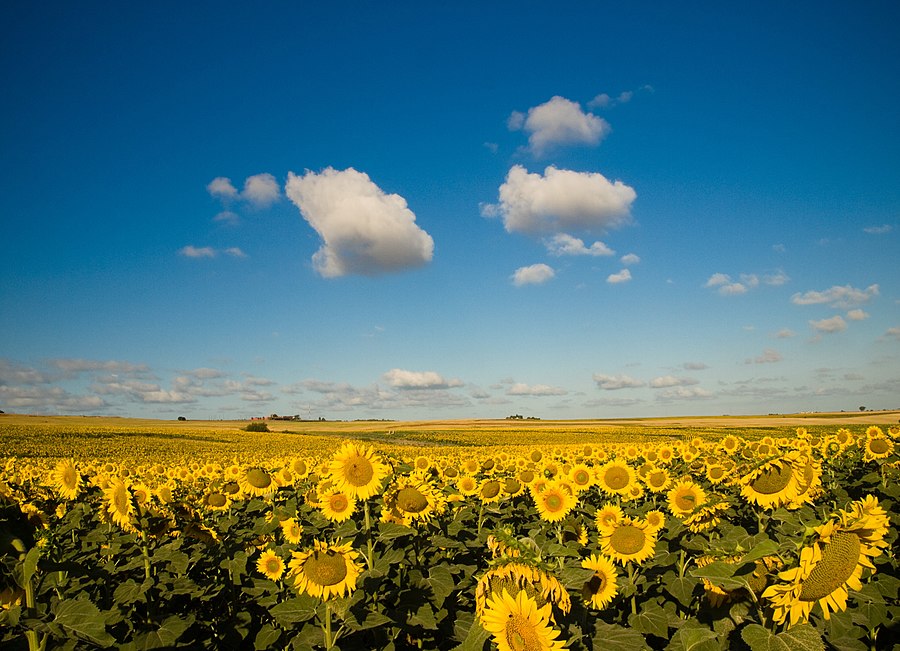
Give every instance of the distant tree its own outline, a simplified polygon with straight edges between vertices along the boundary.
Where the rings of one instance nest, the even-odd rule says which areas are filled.
[[[866,408],[865,406],[861,406],[860,405],[859,410],[862,412],[866,410]]]
[[[255,421],[248,424],[244,429],[245,431],[250,432],[270,432],[266,422],[262,421]]]
[[[176,419],[179,421],[185,421],[187,420],[186,417],[182,416],[180,416]]]

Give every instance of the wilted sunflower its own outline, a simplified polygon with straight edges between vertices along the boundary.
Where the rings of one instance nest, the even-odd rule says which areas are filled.
[[[109,478],[108,487],[103,490],[106,500],[106,511],[114,523],[118,524],[123,529],[131,531],[135,529],[131,519],[135,511],[130,491],[124,482],[118,477]]]
[[[712,503],[707,503],[699,507],[684,519],[684,523],[692,533],[700,533],[708,531],[714,528],[720,523],[723,513],[729,509],[730,505],[727,501],[723,500]]]
[[[630,560],[639,565],[655,554],[656,534],[651,532],[644,521],[630,517],[626,517],[609,532],[602,532],[600,538],[601,552],[606,556],[624,564]]]
[[[390,472],[389,466],[382,462],[379,457],[371,447],[350,442],[344,444],[335,455],[329,466],[330,476],[336,487],[347,494],[358,499],[366,499],[380,492],[384,480]]]
[[[563,642],[557,639],[561,631],[552,628],[552,610],[549,604],[539,607],[536,601],[521,590],[514,597],[505,589],[498,594],[494,594],[489,597],[481,619],[484,629],[492,634],[499,651],[561,651],[564,647]]]
[[[238,484],[242,492],[248,495],[260,497],[272,494],[277,490],[278,486],[274,478],[271,474],[259,467],[253,467],[244,469],[238,479]]]
[[[615,460],[606,463],[597,470],[597,483],[601,490],[607,494],[624,494],[637,479],[635,470],[625,462]]]
[[[262,552],[256,566],[257,571],[273,581],[278,581],[284,573],[285,569],[285,564],[282,558],[277,555],[273,550],[267,550]]]
[[[596,609],[602,609],[611,602],[618,592],[617,580],[618,576],[615,566],[611,561],[602,555],[593,554],[587,559],[582,560],[581,564],[582,568],[594,570],[594,574],[584,585],[582,589],[582,596],[585,602]]]
[[[81,485],[81,478],[76,467],[73,459],[64,459],[59,461],[51,474],[51,483],[63,499],[72,500],[76,498],[79,492]]]
[[[706,493],[700,486],[691,480],[683,477],[667,494],[667,504],[669,511],[675,515],[683,517],[691,514],[695,508],[703,505],[706,501]]]
[[[833,519],[814,529],[818,538],[801,550],[799,566],[780,573],[779,578],[788,583],[772,585],[761,595],[771,601],[777,623],[789,622],[789,626],[806,622],[814,606],[818,603],[826,620],[830,618],[830,613],[845,610],[849,590],[862,590],[861,576],[865,568],[875,570],[871,559],[880,555],[887,545],[884,536],[888,528],[888,517],[875,498],[870,496],[853,503],[849,511],[841,511],[837,519]]]
[[[336,491],[332,490],[325,493],[319,493],[318,500],[318,507],[323,515],[333,522],[343,522],[349,519],[355,510],[357,505],[357,500],[340,491]]]
[[[313,549],[301,552],[292,552],[292,559],[289,563],[289,572],[288,577],[293,583],[295,590],[323,600],[345,596],[355,589],[357,580],[362,568],[356,561],[360,554],[353,550],[350,543],[340,544],[330,544],[324,541],[315,540]]]
[[[555,481],[548,481],[541,490],[532,492],[535,505],[542,520],[549,522],[557,522],[561,520],[576,506],[578,501],[576,497],[560,483]]]
[[[537,566],[516,558],[493,566],[484,573],[478,581],[475,592],[476,613],[480,618],[485,609],[488,598],[500,594],[504,589],[514,596],[523,591],[536,601],[539,607],[550,604],[560,609],[561,613],[568,613],[571,608],[571,600],[565,588],[555,576]]]

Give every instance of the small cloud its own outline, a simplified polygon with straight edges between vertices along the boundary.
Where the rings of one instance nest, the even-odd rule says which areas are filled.
[[[887,234],[893,230],[893,226],[889,224],[885,224],[880,226],[873,226],[867,227],[863,229],[865,233],[870,234],[876,235]]]
[[[541,284],[551,279],[555,276],[555,271],[547,265],[542,263],[539,263],[517,269],[511,277],[512,281],[515,286],[520,286],[532,284]]]
[[[488,149],[491,153],[496,154],[498,151],[499,147],[497,143],[491,142],[484,142],[483,145],[486,149]]]
[[[616,375],[616,376],[600,374],[594,374],[593,379],[601,390],[617,390],[629,388],[637,388],[645,386],[645,382],[626,375]]]
[[[611,274],[607,277],[606,282],[612,284],[618,284],[627,282],[632,279],[631,273],[628,269],[624,269],[617,273]]]
[[[786,284],[790,279],[783,271],[779,270],[777,272],[763,276],[763,281],[766,285],[775,286],[780,286]]]
[[[782,253],[782,254],[786,252],[786,247],[784,244],[778,243],[779,244],[774,244],[772,247],[774,251],[778,253]]]
[[[702,362],[686,362],[681,365],[686,370],[704,370],[708,368],[708,365]]]
[[[839,315],[835,315],[834,317],[820,320],[810,320],[809,323],[814,330],[820,333],[833,333],[843,331],[847,329],[847,325],[843,318]]]
[[[226,210],[218,213],[213,219],[214,222],[221,223],[231,226],[237,226],[240,222],[240,217],[236,213]]]
[[[714,273],[707,281],[705,285],[706,288],[715,287],[719,287],[728,284],[731,280],[729,275],[721,273]]]
[[[741,283],[736,282],[732,282],[731,278],[728,274],[718,273],[714,273],[707,281],[704,286],[708,288],[717,288],[717,292],[721,295],[728,296],[743,294],[747,292],[747,286]]]
[[[262,173],[248,177],[245,181],[244,188],[241,194],[241,198],[256,207],[261,208],[265,208],[276,202],[280,197],[280,190],[279,185],[272,174],[266,173]]]
[[[639,256],[633,253],[629,253],[621,257],[620,261],[625,265],[631,265],[638,264],[641,260]]]
[[[368,175],[351,168],[341,171],[329,167],[320,173],[308,171],[301,177],[289,172],[285,193],[299,209],[302,216],[319,234],[323,243],[312,259],[314,268],[321,276],[330,278],[354,274],[369,276],[401,271],[422,266],[432,261],[434,246],[433,238],[416,224],[416,216],[408,207],[405,199],[398,194],[387,194],[370,179]]]
[[[796,305],[808,305],[825,304],[838,309],[848,309],[866,303],[872,298],[879,295],[879,287],[876,283],[863,290],[848,285],[842,286],[835,286],[823,291],[808,291],[804,293],[795,293],[790,301]]]
[[[745,360],[745,364],[752,364],[775,363],[782,361],[783,359],[782,355],[776,350],[768,348],[764,350],[762,354],[755,358],[749,358]]]
[[[529,149],[535,156],[542,156],[548,150],[558,145],[584,145],[595,146],[610,130],[609,124],[603,119],[590,113],[584,113],[578,103],[559,96],[555,96],[543,104],[529,109],[526,116],[515,110],[506,123],[511,130],[523,130],[529,134]]]
[[[586,246],[583,240],[564,233],[559,233],[544,242],[548,250],[551,255],[560,256],[568,255],[573,256],[583,255],[592,256],[613,256],[615,252],[602,242],[596,241],[589,247]]]
[[[207,186],[207,190],[211,196],[224,201],[229,201],[237,198],[238,192],[228,177],[215,177]]]
[[[776,333],[774,337],[781,339],[791,338],[797,335],[795,332],[787,328],[783,328]]]
[[[891,327],[884,333],[884,338],[891,338],[900,340],[900,327]]]
[[[185,257],[192,258],[213,258],[216,254],[215,250],[211,247],[196,247],[192,245],[187,245],[178,251],[179,254]]]
[[[233,257],[241,258],[245,258],[248,256],[238,247],[229,247],[224,250],[224,253]]]
[[[699,383],[698,380],[691,378],[677,377],[669,375],[652,378],[649,383],[650,388],[654,388],[655,389],[695,385]]]
[[[855,309],[847,312],[847,318],[852,321],[861,321],[867,319],[870,315],[862,309]]]
[[[499,189],[499,205],[483,204],[481,208],[482,216],[502,216],[506,231],[530,234],[561,233],[580,230],[605,231],[631,223],[631,206],[637,195],[633,188],[619,181],[611,182],[601,174],[558,169],[551,165],[544,170],[544,174],[530,173],[520,165],[514,165],[508,172],[506,179]]]
[[[418,372],[395,368],[387,372],[383,375],[384,379],[394,388],[399,389],[425,389],[429,390],[438,389],[444,389],[463,386],[465,384],[461,380],[455,379],[448,380],[436,372],[432,371]]]
[[[846,381],[859,381],[866,380],[864,376],[858,373],[845,373],[842,378]]]
[[[565,389],[542,384],[533,385],[529,385],[522,383],[515,383],[506,391],[507,395],[524,396],[556,396],[565,395],[568,393]]]
[[[656,399],[665,401],[670,400],[700,400],[712,398],[713,394],[707,390],[699,387],[676,387],[659,392]]]

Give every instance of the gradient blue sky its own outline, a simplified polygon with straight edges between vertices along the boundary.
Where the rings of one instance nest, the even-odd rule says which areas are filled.
[[[900,6],[896,2],[704,3],[263,3],[6,3],[0,10],[0,115],[3,251],[0,266],[0,409],[9,412],[229,418],[276,413],[335,419],[503,417],[512,414],[568,418],[805,411],[900,407],[900,182]]]

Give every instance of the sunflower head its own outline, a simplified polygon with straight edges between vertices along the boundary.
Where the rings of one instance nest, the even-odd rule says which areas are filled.
[[[656,534],[650,530],[645,522],[629,517],[627,517],[606,532],[602,532],[600,540],[601,550],[604,555],[623,564],[630,561],[640,564],[655,554]]]
[[[608,605],[618,593],[617,579],[618,575],[614,564],[603,555],[594,554],[580,563],[583,568],[593,570],[595,574],[582,586],[582,597],[585,603],[596,609],[601,609]]]
[[[301,552],[292,552],[292,559],[289,564],[289,577],[297,591],[324,600],[347,595],[355,589],[358,577],[362,569],[357,560],[359,554],[352,549],[350,543],[334,544],[316,540],[313,549]]]

